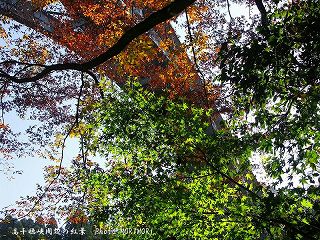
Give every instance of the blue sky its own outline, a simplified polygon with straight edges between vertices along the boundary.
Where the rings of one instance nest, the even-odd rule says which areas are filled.
[[[43,171],[45,166],[56,164],[46,159],[38,157],[29,157],[16,159],[4,160],[0,154],[0,210],[10,205],[14,205],[15,201],[19,200],[21,196],[33,195],[36,190],[36,184],[44,185]],[[21,132],[23,140],[27,140],[27,138],[23,138],[23,133],[31,124],[36,122],[26,119],[20,119],[14,111],[4,114],[5,124],[8,124],[14,133]],[[78,146],[75,139],[67,140],[67,147],[65,151],[65,157],[63,165],[67,165],[77,152]],[[11,39],[18,39],[22,37],[23,33],[28,33],[28,28],[22,27],[20,33],[19,31],[15,32],[11,35]],[[10,49],[10,48],[15,47],[7,44],[11,41],[6,41],[0,38],[0,48]],[[12,171],[8,171],[6,165],[14,167],[13,171],[21,171],[22,174],[12,174]],[[8,24],[1,24],[4,29],[8,29],[10,25]]]
[[[35,184],[44,182],[42,177],[40,173],[45,165],[49,163],[43,159],[33,158],[26,158],[16,159],[4,160],[0,158],[0,161],[6,161],[9,165],[14,167],[14,171],[22,171],[22,174],[12,174],[12,171],[7,172],[7,169],[0,165],[0,197],[0,209],[9,205],[13,203],[18,199],[20,195],[27,195],[32,193],[32,190],[35,190]],[[30,125],[30,121],[21,119],[13,112],[8,113],[10,114],[5,114],[4,118],[6,124],[9,124],[10,128],[15,132],[23,131]]]
[[[12,174],[12,172],[5,172],[6,169],[0,165],[0,209],[6,207],[15,203],[15,201],[19,200],[20,196],[24,196],[31,195],[35,194],[36,186],[37,183],[43,186],[44,182],[43,174],[45,166],[50,165],[57,164],[49,160],[37,157],[27,157],[25,158],[7,160],[9,164],[13,166],[15,171],[22,171],[22,174]],[[32,121],[18,118],[14,112],[5,115],[5,120],[10,126],[14,132],[23,131],[30,125]],[[77,140],[73,138],[74,139],[68,139],[66,144],[65,155],[63,162],[63,166],[69,165],[71,160],[77,153],[78,147]],[[1,157],[0,155],[0,161],[4,161]]]

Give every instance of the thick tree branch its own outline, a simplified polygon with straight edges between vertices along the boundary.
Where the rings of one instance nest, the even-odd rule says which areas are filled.
[[[260,13],[261,17],[261,23],[263,26],[267,26],[268,25],[267,12],[263,3],[262,0],[255,0],[255,3]]]
[[[19,78],[12,76],[8,74],[3,71],[0,71],[0,78],[4,78],[14,82],[19,83],[33,82],[39,80],[43,78],[52,72],[56,71],[67,70],[76,70],[86,72],[91,69],[98,66],[122,52],[127,46],[131,42],[136,38],[150,30],[157,25],[166,21],[170,19],[178,14],[194,3],[197,0],[175,0],[167,6],[160,10],[152,14],[144,20],[128,30],[122,36],[116,43],[105,52],[89,61],[82,63],[66,63],[56,64],[45,66],[43,70],[35,75],[31,77]]]

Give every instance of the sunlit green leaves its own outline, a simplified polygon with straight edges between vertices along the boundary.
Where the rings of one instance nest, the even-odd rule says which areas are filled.
[[[164,239],[173,236],[178,239],[198,238],[203,239],[257,239],[263,236],[267,239],[284,239],[293,238],[298,239],[312,229],[308,224],[313,221],[318,221],[318,213],[315,209],[315,203],[318,199],[317,191],[311,188],[308,194],[312,199],[304,198],[304,190],[287,191],[283,190],[276,194],[258,182],[252,172],[249,158],[259,142],[263,139],[266,149],[272,143],[258,134],[238,136],[231,130],[219,130],[210,135],[206,134],[210,121],[210,112],[190,104],[181,99],[171,100],[163,96],[158,96],[142,88],[136,83],[130,83],[120,91],[105,89],[106,98],[94,106],[94,114],[88,120],[86,147],[106,158],[106,169],[93,171],[84,179],[85,189],[92,200],[88,205],[91,217],[97,222],[102,222],[109,228],[130,228],[145,227],[153,230],[149,235],[131,235],[130,239]],[[273,172],[281,172],[283,168],[281,162],[269,161]],[[114,239],[126,239],[125,234],[116,234]]]
[[[253,175],[249,173],[249,157],[252,144],[225,131],[218,131],[211,135],[205,134],[210,122],[211,112],[197,107],[179,99],[174,101],[162,96],[158,96],[142,88],[134,82],[129,84],[115,96],[114,91],[106,92],[106,98],[100,103],[95,106],[96,110],[93,119],[88,119],[88,148],[99,153],[103,156],[108,156],[106,172],[99,172],[93,173],[86,180],[86,187],[95,200],[90,204],[92,215],[98,221],[107,221],[110,226],[122,224],[127,227],[135,225],[152,227],[154,231],[153,239],[162,239],[166,236],[175,236],[179,238],[192,237],[199,237],[203,239],[210,239],[215,236],[231,236],[229,230],[238,236],[252,236],[261,234],[254,231],[250,233],[246,230],[236,233],[237,226],[242,224],[238,216],[247,218],[245,213],[253,206],[253,199],[250,194],[229,179],[234,179],[245,186],[247,181],[254,181]],[[259,189],[248,183],[248,189],[255,191]],[[248,171],[246,177],[242,179],[241,175],[243,171]],[[108,212],[104,217],[103,212]]]

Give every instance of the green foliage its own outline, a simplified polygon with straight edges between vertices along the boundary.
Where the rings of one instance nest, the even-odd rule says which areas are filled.
[[[166,239],[172,237],[179,239],[257,239],[261,237],[268,239],[286,239],[290,236],[299,240],[299,236],[308,236],[310,222],[318,220],[318,213],[314,208],[315,199],[298,198],[292,193],[282,192],[276,196],[257,182],[250,169],[249,157],[257,141],[252,141],[253,138],[239,137],[226,130],[215,131],[213,135],[206,134],[210,119],[210,112],[177,99],[173,101],[163,96],[158,96],[142,88],[133,82],[120,91],[111,90],[102,101],[95,106],[95,114],[88,119],[87,130],[87,147],[93,152],[97,152],[107,159],[106,170],[99,169],[93,170],[85,180],[85,188],[91,200],[88,204],[91,218],[105,230],[119,230],[111,236],[115,239]],[[123,229],[135,229],[135,234],[129,234]],[[294,208],[300,208],[304,214],[297,214]],[[145,234],[137,234],[142,229],[149,229]]]
[[[216,214],[224,215],[224,208],[223,203],[229,202],[228,198],[240,194],[240,189],[228,185],[227,179],[222,185],[224,178],[212,169],[208,168],[207,161],[220,171],[227,172],[227,165],[233,165],[238,158],[248,159],[249,149],[242,145],[238,139],[222,131],[216,132],[214,136],[207,135],[206,131],[209,126],[209,119],[211,112],[188,104],[182,100],[175,102],[163,96],[158,96],[142,88],[133,82],[131,86],[127,86],[123,92],[111,92],[97,107],[96,121],[89,126],[91,143],[88,147],[93,151],[109,157],[107,172],[99,172],[93,173],[87,182],[90,193],[96,201],[92,203],[93,213],[98,220],[103,221],[108,220],[113,227],[131,228],[136,227],[147,227],[153,230],[153,239],[160,239],[171,235],[185,237],[198,235],[204,239],[210,239],[213,231],[211,227],[216,220]],[[234,178],[240,170],[248,167],[248,162],[245,161],[229,173]],[[211,197],[215,192],[221,196],[216,200]],[[136,239],[144,239],[143,235]],[[150,240],[150,235],[144,237]],[[231,209],[237,207],[229,205]]]
[[[235,124],[243,134],[260,133],[263,138],[260,143],[259,150],[269,156],[269,160],[266,165],[269,174],[280,181],[283,173],[289,173],[289,180],[298,175],[302,184],[314,184],[314,177],[319,173],[320,125],[320,87],[319,75],[320,71],[320,32],[318,26],[320,19],[319,1],[303,1],[275,10],[270,16],[270,25],[258,28],[258,33],[252,38],[233,43],[228,50],[222,52],[220,57],[221,65],[221,80],[231,84],[234,92],[232,99],[234,104]],[[243,120],[246,115],[250,116],[248,121]]]

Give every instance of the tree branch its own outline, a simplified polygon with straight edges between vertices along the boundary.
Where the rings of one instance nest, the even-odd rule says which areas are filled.
[[[160,10],[152,14],[144,20],[134,26],[124,33],[116,43],[105,52],[98,56],[84,63],[63,63],[44,66],[44,68],[42,71],[31,77],[19,78],[13,76],[0,70],[0,78],[5,78],[11,81],[18,83],[34,82],[43,78],[52,72],[56,71],[67,70],[74,70],[86,72],[91,69],[98,66],[122,52],[127,46],[131,42],[136,38],[150,30],[157,25],[166,21],[179,14],[189,6],[193,4],[197,0],[175,0],[167,6]]]
[[[233,22],[233,18],[231,14],[230,8],[230,4],[229,0],[227,0],[227,7],[230,20],[230,23]],[[230,24],[229,25],[230,27]]]
[[[262,0],[255,0],[255,3],[260,13],[261,17],[261,22],[262,26],[266,26],[268,25],[267,12],[263,3]]]
[[[259,196],[259,194],[254,192],[247,187],[241,184],[228,175],[221,171],[218,167],[214,166],[214,165],[211,160],[208,159],[206,153],[200,148],[196,148],[201,151],[203,155],[203,159],[205,162],[210,168],[213,172],[215,172],[228,180],[229,182],[234,184],[241,188],[241,189],[245,191],[255,199],[262,200],[261,196]]]
[[[99,90],[101,98],[104,99],[104,95],[103,90],[100,85],[100,83],[97,77],[92,71],[88,70],[89,71],[85,71],[94,81]]]

